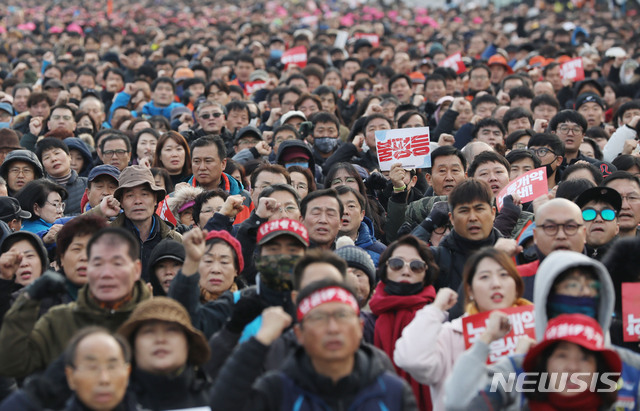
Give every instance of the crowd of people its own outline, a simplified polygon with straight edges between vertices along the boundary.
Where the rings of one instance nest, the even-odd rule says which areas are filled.
[[[640,144],[640,54],[636,5],[595,1],[517,3],[503,8],[449,3],[442,10],[352,2],[141,2],[26,2],[0,4],[0,410],[157,410],[180,409],[250,410],[443,410],[447,409],[640,410],[640,340],[638,296],[629,291],[640,279]],[[430,168],[380,167],[376,140],[378,131],[429,127]],[[520,334],[513,349],[494,359],[490,353],[515,328],[508,314],[514,308],[534,315],[535,339]],[[536,168],[545,172],[547,184],[535,198],[502,193],[510,183]],[[486,316],[485,329],[469,342],[465,321]],[[536,388],[525,392],[493,384],[516,376]],[[568,375],[571,382],[545,390],[546,375]],[[571,73],[567,66],[577,61],[582,68]]]

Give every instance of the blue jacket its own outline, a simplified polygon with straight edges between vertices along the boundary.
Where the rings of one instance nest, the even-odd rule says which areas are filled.
[[[185,107],[183,103],[173,102],[169,105],[165,107],[159,107],[155,106],[154,102],[152,101],[146,104],[145,104],[142,110],[142,114],[150,116],[162,115],[169,120],[171,119],[171,113],[174,108],[181,107]]]
[[[364,217],[364,219],[360,226],[358,233],[358,236],[355,242],[355,245],[365,250],[372,258],[375,266],[377,267],[379,262],[380,256],[386,248],[386,246],[374,237],[374,231],[373,222],[368,217]]]

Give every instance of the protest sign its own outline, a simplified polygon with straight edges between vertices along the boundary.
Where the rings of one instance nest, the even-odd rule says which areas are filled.
[[[373,47],[378,47],[380,42],[379,40],[379,36],[376,34],[363,33],[359,32],[360,33],[355,33],[354,36],[357,39],[365,39],[369,41]]]
[[[527,306],[511,307],[499,310],[508,315],[509,321],[511,325],[511,329],[507,335],[491,343],[489,347],[490,351],[487,363],[491,364],[495,362],[503,356],[513,354],[519,338],[524,336],[528,336],[535,339],[534,305],[525,305]],[[467,349],[473,345],[477,338],[485,331],[491,311],[488,311],[462,318],[464,342]]]
[[[303,68],[306,66],[307,60],[307,55],[306,48],[302,46],[298,46],[290,49],[283,53],[281,58],[281,62],[285,65],[285,69],[287,69],[289,65],[293,64]]]
[[[390,170],[391,166],[396,163],[402,163],[404,168],[426,168],[431,167],[430,148],[430,136],[428,127],[421,127],[417,128],[411,128],[388,130],[379,130],[375,132],[377,154],[381,172]]]
[[[496,202],[498,210],[502,210],[504,197],[508,195],[517,194],[520,196],[522,204],[533,200],[541,195],[548,193],[547,179],[545,166],[537,169],[527,172],[509,183],[498,195],[496,199]]]
[[[254,81],[245,83],[245,90],[248,96],[249,95],[250,95],[257,91],[266,87],[266,82],[262,80],[258,80]]]
[[[567,79],[571,80],[575,82],[580,81],[585,79],[585,75],[584,71],[582,58],[580,57],[568,61],[561,66],[561,75],[563,79]]]
[[[622,301],[623,333],[623,340],[626,342],[640,342],[640,300],[638,297],[640,294],[640,283],[622,283],[621,289]]]
[[[462,53],[458,52],[448,57],[439,63],[438,66],[443,67],[448,67],[456,70],[456,73],[459,74],[466,72],[466,67],[462,59],[461,54]]]

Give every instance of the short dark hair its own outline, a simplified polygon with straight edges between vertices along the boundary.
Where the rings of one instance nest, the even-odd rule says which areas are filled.
[[[496,119],[492,117],[488,117],[482,119],[478,121],[473,129],[472,134],[473,138],[477,138],[477,135],[480,129],[487,127],[494,127],[498,128],[501,132],[504,137],[506,133],[505,127]]]
[[[457,156],[460,160],[464,170],[466,170],[467,166],[467,161],[462,152],[453,146],[445,145],[446,146],[441,146],[434,150],[431,154],[431,163],[432,167],[435,163],[435,160],[439,157],[453,156]],[[432,174],[432,168],[427,169],[428,174]]]
[[[166,77],[159,77],[157,78],[152,82],[150,87],[152,92],[156,89],[159,84],[164,83],[170,84],[174,93],[175,93],[176,86],[172,78],[168,77],[164,76]]]
[[[469,178],[459,184],[453,189],[448,198],[450,209],[452,214],[458,205],[470,203],[474,201],[486,202],[492,207],[494,198],[491,190],[489,186],[486,182],[473,178]]]
[[[530,151],[525,149],[514,149],[509,152],[505,157],[507,161],[511,164],[524,159],[529,159],[533,161],[534,168],[538,168],[541,166],[541,162],[539,158]]]
[[[365,130],[369,123],[375,119],[382,119],[386,120],[391,128],[393,128],[393,120],[388,118],[384,115],[380,113],[377,113],[370,115],[365,118],[362,125],[362,129]]]
[[[57,192],[61,197],[64,202],[68,196],[67,190],[61,186],[47,179],[41,179],[32,180],[19,190],[14,196],[18,201],[22,209],[31,213],[30,221],[36,221],[39,217],[34,212],[34,207],[36,204],[40,207],[44,207],[45,202],[47,201],[48,197],[51,192]]]
[[[510,99],[512,99],[520,97],[532,99],[535,97],[533,92],[529,87],[522,85],[524,86],[513,87],[515,88],[510,89],[509,94]]]
[[[640,187],[640,178],[635,175],[630,173],[626,171],[616,171],[611,174],[605,178],[601,185],[606,186],[612,182],[616,180],[628,180],[636,183],[639,189]]]
[[[88,337],[97,334],[103,334],[113,338],[117,342],[121,349],[125,363],[130,363],[132,358],[132,351],[129,342],[124,337],[119,334],[112,334],[107,328],[96,326],[88,326],[77,331],[69,342],[64,352],[64,362],[66,367],[75,368],[75,361],[78,347],[83,340]]]
[[[389,80],[388,85],[388,89],[390,90],[393,84],[398,81],[404,79],[407,83],[410,88],[412,84],[411,78],[407,75],[402,73],[400,73],[393,75]]]
[[[300,286],[302,282],[304,272],[309,265],[316,263],[327,263],[333,265],[340,273],[345,280],[346,278],[348,266],[346,261],[330,251],[319,249],[311,249],[306,252],[304,256],[299,259],[294,266],[293,277],[292,281],[294,290],[300,290]],[[298,296],[298,301],[303,297]]]
[[[624,155],[620,155],[615,158],[611,163],[616,167],[618,171],[627,171],[634,166],[640,167],[640,158],[633,155],[626,154]]]
[[[34,106],[38,104],[43,101],[46,101],[49,106],[53,106],[54,103],[47,93],[43,92],[32,92],[29,97],[27,101],[27,105],[29,108]]]
[[[530,107],[532,111],[539,105],[547,105],[551,106],[555,108],[559,111],[561,107],[559,102],[556,97],[549,94],[541,94],[534,97],[531,102]]]
[[[635,99],[637,100],[632,100],[624,103],[616,110],[613,117],[614,117],[614,121],[616,126],[620,126],[620,121],[624,115],[625,112],[632,109],[636,109],[640,110],[640,100]]]
[[[258,198],[269,197],[275,192],[282,192],[282,191],[290,193],[294,198],[298,207],[301,200],[299,193],[289,184],[274,184],[262,190]]]
[[[200,225],[199,219],[199,215],[205,202],[214,197],[219,197],[226,201],[229,195],[228,193],[223,190],[218,188],[213,190],[205,191],[197,195],[194,200],[194,205],[192,209],[192,216],[194,221],[196,225]]]
[[[336,190],[331,188],[311,192],[301,201],[300,208],[301,214],[304,219],[307,209],[309,202],[321,197],[330,197],[336,199],[339,205],[339,214],[341,218],[344,213],[344,207],[340,199]]]
[[[44,153],[46,151],[54,149],[60,149],[64,151],[68,155],[70,154],[69,149],[65,143],[61,140],[57,138],[50,137],[46,137],[38,142],[36,146],[36,155],[42,164],[42,156]]]
[[[288,86],[290,87],[285,87],[281,89],[278,95],[278,99],[281,104],[285,96],[288,93],[294,93],[298,95],[299,97],[302,93],[303,92],[301,90],[294,86]]]
[[[565,152],[564,142],[556,135],[551,133],[537,133],[532,136],[529,141],[528,147],[541,146],[547,146],[552,149],[555,154],[559,156],[564,156]]]
[[[489,163],[498,163],[503,165],[508,173],[510,169],[510,165],[504,156],[499,154],[494,151],[484,151],[475,156],[473,161],[470,165],[467,171],[469,177],[474,177],[476,171],[478,167],[484,164]]]
[[[475,97],[471,102],[473,110],[474,109],[480,104],[487,103],[492,103],[498,105],[499,105],[499,100],[494,96],[490,94],[482,94],[482,95]]]
[[[425,82],[425,87],[426,89],[426,85],[430,82],[441,82],[446,85],[446,81],[444,77],[441,75],[437,73],[435,73],[426,77]]]
[[[87,245],[87,257],[89,261],[91,258],[91,253],[93,245],[104,240],[107,241],[111,245],[115,245],[124,243],[128,245],[128,255],[133,261],[140,260],[140,247],[139,240],[135,238],[129,231],[119,227],[108,227],[98,231],[92,236]]]
[[[590,188],[595,187],[595,184],[590,180],[582,178],[577,179],[560,181],[556,193],[556,198],[564,198],[574,202],[581,193]]]
[[[128,152],[131,152],[131,142],[129,137],[125,134],[121,132],[117,133],[112,132],[100,142],[100,150],[103,151],[105,146],[107,142],[112,141],[121,140],[125,142],[125,145]]]
[[[336,192],[337,190],[338,195],[344,195],[342,194],[352,193],[356,198],[360,206],[362,211],[366,211],[367,201],[363,195],[358,191],[349,186],[345,185],[341,185],[335,188]]]
[[[287,184],[291,184],[290,176],[287,170],[282,165],[276,164],[272,164],[268,163],[260,166],[256,169],[254,171],[251,175],[250,179],[251,187],[255,188],[256,182],[258,177],[260,173],[264,172],[268,172],[276,174],[281,174],[286,178]]]
[[[427,119],[425,115],[421,113],[416,110],[412,110],[405,113],[397,119],[397,124],[398,128],[403,128],[404,124],[408,122],[410,118],[417,115],[418,116],[423,120],[424,126],[428,126],[429,124]]]
[[[506,136],[505,141],[505,147],[508,149],[512,149],[514,144],[521,138],[526,135],[530,136],[531,137],[535,134],[534,130],[530,129],[523,129],[521,130],[517,130]]]
[[[529,120],[530,126],[533,127],[534,123],[533,117],[530,111],[524,108],[520,107],[511,108],[506,111],[503,117],[503,124],[504,128],[508,130],[508,123],[513,120],[518,119],[525,117]]]
[[[578,112],[574,110],[567,109],[561,111],[554,116],[549,122],[548,130],[555,132],[559,124],[567,122],[572,122],[578,125],[582,128],[583,133],[585,133],[587,129],[588,125],[587,120]]]
[[[377,269],[377,277],[384,283],[386,283],[388,279],[387,270],[387,262],[391,257],[396,249],[400,246],[408,246],[412,247],[416,250],[423,261],[427,264],[427,268],[423,283],[426,286],[433,284],[437,278],[439,271],[432,253],[427,243],[412,235],[404,235],[397,240],[391,243],[381,255],[379,261]]]
[[[228,105],[224,106],[226,107],[227,113],[231,113],[231,111],[246,111],[249,118],[251,118],[251,112],[249,107],[247,103],[243,101],[235,100],[237,101],[232,101],[226,104]]]
[[[219,158],[220,162],[221,161],[226,158],[227,154],[225,144],[221,137],[217,135],[205,135],[207,136],[200,137],[191,143],[190,150],[193,157],[194,150],[199,147],[204,147],[214,145],[216,144]]]
[[[72,219],[63,225],[56,238],[56,260],[60,266],[61,262],[61,258],[66,252],[75,237],[81,237],[94,234],[101,229],[108,227],[105,219],[94,215],[81,215]]]
[[[339,133],[340,127],[340,122],[338,118],[332,113],[324,111],[313,113],[308,120],[313,123],[314,131],[316,125],[320,123],[331,123],[335,125]]]
[[[580,170],[586,170],[591,173],[595,181],[596,185],[600,185],[604,179],[601,172],[599,168],[592,164],[588,163],[575,163],[566,168],[562,175],[562,180],[566,180],[571,174]]]

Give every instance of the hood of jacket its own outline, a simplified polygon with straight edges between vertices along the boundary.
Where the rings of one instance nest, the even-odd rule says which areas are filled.
[[[300,140],[288,140],[281,143],[279,147],[278,152],[276,156],[276,163],[285,166],[281,160],[286,148],[287,149],[294,147],[298,147],[304,150],[308,154],[309,158],[308,162],[310,167],[308,167],[311,171],[315,179],[315,164],[316,164],[313,153],[309,147],[304,141]]]
[[[553,283],[560,274],[571,268],[587,266],[593,268],[600,282],[600,292],[597,319],[605,334],[609,330],[615,299],[613,283],[607,270],[603,264],[596,260],[577,252],[560,250],[549,254],[540,265],[534,280],[535,330],[537,341],[542,340],[548,322],[547,311],[547,302]]]
[[[360,390],[374,382],[376,378],[386,371],[382,362],[374,353],[372,347],[361,344],[355,355],[354,367],[351,373],[334,384],[330,378],[318,374],[313,367],[310,358],[306,353],[303,347],[298,347],[294,353],[288,358],[281,370],[303,389],[312,392],[329,401],[339,401],[346,398],[353,398]]]
[[[356,246],[363,248],[367,247],[373,244],[376,240],[374,237],[374,228],[372,220],[365,216],[363,220],[360,225],[358,232],[358,236],[355,243]]]

